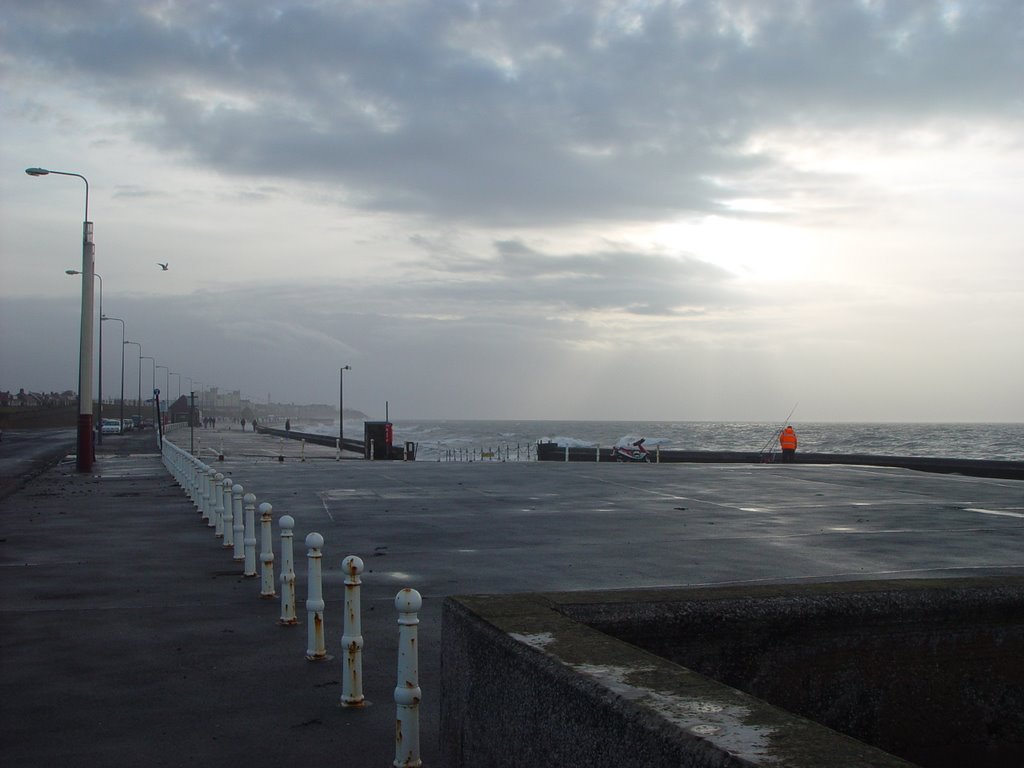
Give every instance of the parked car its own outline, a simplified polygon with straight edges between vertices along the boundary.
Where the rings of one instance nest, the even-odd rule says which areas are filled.
[[[120,434],[122,430],[120,421],[116,419],[102,419],[101,433],[106,434]]]
[[[122,419],[122,432],[128,432],[133,431],[134,425],[131,419]]]

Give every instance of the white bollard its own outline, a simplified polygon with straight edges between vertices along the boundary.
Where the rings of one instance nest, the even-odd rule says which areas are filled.
[[[234,485],[232,491],[233,560],[237,562],[244,562],[244,520],[243,497],[244,489],[242,485]]]
[[[212,520],[214,505],[214,496],[213,491],[216,473],[214,468],[208,466],[206,472],[204,479],[203,495],[204,499],[203,510],[203,519],[209,525],[213,524]]]
[[[236,494],[240,497],[242,489],[240,485],[234,484],[229,487],[225,484],[224,495],[225,503],[222,519],[223,535],[222,548],[234,549],[234,499]]]
[[[283,626],[292,626],[297,625],[295,584],[296,576],[294,569],[293,532],[295,521],[290,515],[285,515],[280,518],[279,522],[281,541],[281,574],[280,579],[282,587],[281,596],[281,615],[278,623]]]
[[[192,483],[192,500],[198,513],[202,516],[202,497],[201,493],[202,483],[202,473],[206,469],[200,460],[194,459]]]
[[[340,461],[341,457],[340,439],[335,440],[336,448],[336,461]]]
[[[272,527],[272,505],[268,503],[262,503],[259,508],[261,515],[261,551],[260,555],[261,563],[262,585],[260,597],[264,599],[276,598],[273,561],[274,562]]]
[[[222,481],[221,505],[220,505],[216,523],[215,535],[219,538],[224,538],[225,534],[225,519],[232,504],[232,489],[234,484],[231,478],[225,477]]]
[[[423,764],[420,758],[418,706],[422,697],[418,679],[417,628],[419,621],[417,614],[422,605],[422,598],[415,589],[405,588],[396,595],[395,606],[399,613],[398,677],[394,695],[396,706],[395,760],[392,765],[398,768],[416,768]]]
[[[361,625],[360,575],[363,571],[364,563],[358,556],[350,555],[344,559],[342,566],[346,574],[345,612],[342,645],[344,654],[343,687],[340,702],[342,707],[362,707],[366,704],[362,689],[362,659],[363,639]]]
[[[329,658],[326,652],[323,610],[325,606],[322,594],[322,549],[325,538],[315,531],[306,536],[308,567],[307,584],[308,592],[306,604],[307,616],[307,644],[306,659],[312,661],[321,661]]]
[[[564,453],[564,460],[565,462],[569,462],[569,446],[565,446]]]
[[[300,458],[301,462],[305,462],[305,447],[306,443],[305,439],[302,439],[300,447]]]
[[[256,577],[256,550],[255,517],[256,495],[249,493],[244,495],[244,560],[243,575],[247,577]]]
[[[598,463],[600,462],[600,445],[598,445],[595,450],[595,462]]]
[[[211,491],[212,501],[208,523],[208,527],[212,527],[216,529],[218,519],[223,515],[223,500],[222,493],[223,489],[222,482],[225,476],[220,472],[215,472],[212,479]]]

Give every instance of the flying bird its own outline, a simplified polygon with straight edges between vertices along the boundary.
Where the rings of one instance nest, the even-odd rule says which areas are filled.
[[[162,271],[168,271],[168,269],[169,263],[161,263],[157,262],[157,265],[161,267]]]

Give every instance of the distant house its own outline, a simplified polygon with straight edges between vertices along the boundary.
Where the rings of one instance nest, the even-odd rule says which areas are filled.
[[[192,426],[200,426],[201,413],[198,408],[192,409],[186,396],[182,395],[168,407],[166,413],[166,420],[170,423],[188,423],[190,414],[194,414],[193,422]]]

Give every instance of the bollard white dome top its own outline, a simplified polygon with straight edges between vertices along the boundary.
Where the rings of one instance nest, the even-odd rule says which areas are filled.
[[[267,502],[264,502],[259,505],[259,512],[262,514],[268,514],[272,512],[273,508],[271,504]]]
[[[255,494],[251,493],[246,493],[243,498],[244,504],[255,504],[256,500]]]
[[[224,478],[224,477],[223,473],[219,472],[215,472],[214,477],[214,478],[217,482],[221,482]]]
[[[240,484],[236,484],[232,486],[232,494],[242,494],[244,490],[243,486]]]
[[[324,538],[319,532],[312,532],[305,538],[305,545],[309,548],[314,549],[321,549],[324,543]]]
[[[231,489],[233,486],[233,481],[230,477],[225,477],[222,482],[225,489]]]
[[[396,594],[395,603],[396,610],[401,613],[411,613],[419,611],[422,606],[422,598],[420,594],[417,590],[410,588],[404,588]]]
[[[349,574],[357,575],[362,573],[364,568],[364,563],[360,557],[353,555],[349,555],[343,561],[342,566],[344,571]]]
[[[294,518],[289,515],[283,515],[279,520],[279,528],[286,529],[290,530],[294,528],[295,522]]]

